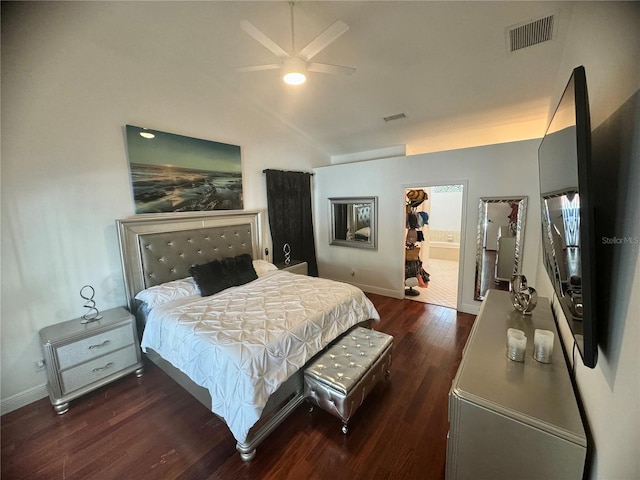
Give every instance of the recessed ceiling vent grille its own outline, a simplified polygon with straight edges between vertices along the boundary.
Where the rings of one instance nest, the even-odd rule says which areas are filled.
[[[551,40],[553,36],[554,22],[554,15],[548,16],[519,26],[511,27],[508,30],[509,51],[512,52],[541,43]]]
[[[404,113],[401,113],[393,115],[384,117],[383,118],[386,123],[387,122],[404,118],[406,118],[406,116]]]

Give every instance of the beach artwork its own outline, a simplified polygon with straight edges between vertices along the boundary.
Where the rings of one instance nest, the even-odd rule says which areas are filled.
[[[224,210],[238,210],[243,209],[241,161],[240,146],[221,143],[127,125],[126,136],[132,186],[136,213],[147,213]]]

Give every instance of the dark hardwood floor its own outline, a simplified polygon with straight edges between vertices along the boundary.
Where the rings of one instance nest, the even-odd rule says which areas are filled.
[[[389,382],[373,391],[351,421],[348,436],[341,434],[341,421],[319,409],[309,412],[304,404],[259,447],[255,459],[247,463],[241,461],[232,436],[224,424],[155,366],[150,364],[141,380],[132,375],[72,402],[69,412],[61,416],[55,414],[48,400],[43,399],[1,417],[1,476],[3,480],[16,479],[356,479],[444,479],[447,430],[447,395],[475,316],[443,307],[370,294],[383,320],[375,328],[394,336],[392,375]]]

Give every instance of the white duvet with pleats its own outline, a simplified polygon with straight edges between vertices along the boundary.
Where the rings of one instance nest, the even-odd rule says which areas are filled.
[[[236,439],[245,443],[250,428],[257,422],[270,395],[313,356],[353,325],[368,319],[379,320],[378,312],[361,290],[348,284],[329,280],[278,271],[244,285],[228,289],[209,297],[192,296],[155,307],[148,314],[141,345],[144,352],[149,347],[190,377],[195,383],[208,389],[212,399],[212,411],[224,419]]]

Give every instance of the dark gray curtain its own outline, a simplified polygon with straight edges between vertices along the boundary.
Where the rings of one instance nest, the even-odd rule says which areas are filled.
[[[288,243],[291,250],[291,260],[307,261],[309,275],[318,276],[313,226],[311,195],[311,182],[312,174],[304,172],[295,172],[272,170],[265,170],[266,178],[269,222],[273,246],[273,258],[274,264],[284,262],[285,256],[283,250],[284,244]]]
[[[340,239],[347,240],[347,229],[348,222],[347,218],[348,204],[335,204],[331,206],[334,208],[335,224],[334,226],[335,230],[335,238]]]

